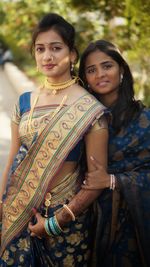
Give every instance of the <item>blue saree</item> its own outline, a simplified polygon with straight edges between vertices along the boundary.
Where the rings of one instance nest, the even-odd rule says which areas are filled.
[[[75,170],[64,177],[59,182],[54,188],[51,187],[52,181],[57,178],[57,173],[61,168],[64,162],[77,145],[94,122],[104,114],[105,108],[97,100],[87,93],[74,102],[74,104],[63,107],[54,117],[51,113],[42,114],[44,107],[35,109],[35,116],[33,120],[33,141],[30,146],[26,146],[27,133],[24,126],[29,116],[28,111],[21,116],[20,131],[23,131],[22,138],[22,144],[13,164],[7,186],[6,193],[3,197],[2,224],[2,232],[0,252],[0,267],[10,266],[17,267],[33,267],[37,266],[46,267],[63,267],[78,266],[76,267],[88,266],[91,250],[91,230],[92,219],[90,209],[85,210],[81,215],[76,217],[76,220],[69,223],[63,229],[64,231],[58,236],[52,236],[40,239],[31,237],[28,228],[28,222],[32,220],[34,224],[34,219],[32,211],[34,207],[43,215],[45,214],[45,197],[47,192],[51,194],[51,202],[48,211],[48,216],[52,216],[56,214],[59,209],[72,200],[79,190],[81,183],[80,167],[77,161],[77,166]],[[41,124],[37,122],[37,118],[41,119]],[[37,132],[38,125],[40,129],[38,135]],[[32,131],[30,131],[28,136],[32,136]],[[43,123],[47,124],[42,127]]]
[[[109,131],[110,135],[109,142],[109,161],[108,159],[109,173],[115,174],[117,181],[117,185],[116,190],[112,191],[108,189],[104,190],[98,200],[98,205],[99,223],[97,223],[97,234],[96,239],[97,255],[97,267],[146,267],[150,266],[150,255],[149,251],[150,245],[150,109],[144,108],[141,112],[138,118],[133,120],[127,127],[123,129],[116,135],[110,124]]]

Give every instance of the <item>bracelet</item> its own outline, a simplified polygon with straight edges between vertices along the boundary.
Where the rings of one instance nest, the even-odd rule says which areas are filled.
[[[63,233],[63,231],[60,226],[56,217],[56,214],[55,216],[45,219],[44,227],[46,232],[49,236],[55,236],[59,235],[62,231]]]
[[[0,204],[4,203],[2,202],[4,201],[0,200]]]
[[[62,231],[63,233],[63,230],[60,226],[56,216],[55,214],[54,219],[55,217],[55,222],[61,233]]]
[[[115,189],[116,184],[115,175],[114,174],[110,174],[110,189],[113,190]]]
[[[52,234],[50,231],[50,229],[48,223],[48,219],[45,219],[44,227],[46,232],[50,237]]]
[[[74,214],[69,207],[65,204],[64,203],[63,207],[71,216],[72,217],[72,221],[75,221],[75,215]]]

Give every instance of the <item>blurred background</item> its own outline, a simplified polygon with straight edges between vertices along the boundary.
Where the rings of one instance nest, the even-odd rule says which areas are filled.
[[[71,22],[75,26],[77,34],[77,46],[80,52],[81,53],[89,41],[98,39],[99,38],[104,38],[116,43],[122,51],[124,55],[131,67],[135,78],[135,87],[137,96],[143,99],[146,104],[150,106],[150,77],[149,73],[150,69],[150,18],[149,14],[150,6],[150,0],[81,0],[20,0],[0,0],[0,54],[3,47],[10,48],[15,62],[23,70],[34,79],[37,75],[34,66],[34,62],[29,52],[29,48],[31,37],[31,33],[33,28],[41,16],[48,12],[56,12],[63,16]]]
[[[0,0],[0,183],[1,181],[1,174],[6,162],[9,150],[11,136],[10,131],[10,119],[13,106],[19,95],[23,92],[23,88],[27,90],[37,84],[41,82],[42,77],[37,73],[34,60],[29,52],[32,31],[37,22],[45,14],[49,12],[55,12],[61,15],[75,26],[77,35],[76,44],[81,54],[84,49],[90,41],[98,39],[105,39],[115,43],[120,49],[131,68],[135,82],[136,97],[142,100],[146,105],[150,107],[150,17],[149,13],[150,9],[150,0],[61,0]]]

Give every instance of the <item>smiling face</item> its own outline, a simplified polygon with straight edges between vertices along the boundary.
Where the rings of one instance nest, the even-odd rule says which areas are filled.
[[[103,103],[105,102],[109,103],[112,102],[112,103],[116,100],[118,96],[118,92],[120,81],[120,77],[121,71],[120,73],[120,68],[117,62],[112,59],[111,57],[104,53],[98,50],[94,51],[96,52],[93,52],[87,56],[85,63],[85,72],[86,80],[90,87],[94,92],[98,93]]]
[[[70,51],[68,46],[65,43],[59,34],[55,31],[51,29],[47,31],[39,33],[36,39],[35,44],[35,57],[38,69],[41,72],[46,76],[47,76],[49,81],[52,82],[56,82],[56,83],[65,81],[71,78],[70,69],[70,64],[75,61],[75,56],[76,58],[75,52]]]

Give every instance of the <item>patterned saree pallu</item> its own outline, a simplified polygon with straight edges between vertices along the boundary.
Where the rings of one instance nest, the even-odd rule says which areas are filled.
[[[32,216],[32,208],[35,207],[38,209],[42,203],[48,187],[50,190],[51,183],[57,173],[60,169],[62,164],[69,153],[82,137],[92,123],[104,113],[104,108],[95,98],[88,94],[86,94],[80,98],[72,105],[64,107],[51,121],[51,123],[46,126],[39,135],[36,140],[31,146],[22,162],[19,165],[11,176],[9,187],[7,191],[7,194],[4,200],[3,209],[2,230],[1,255],[8,243],[19,233],[23,230]]]

